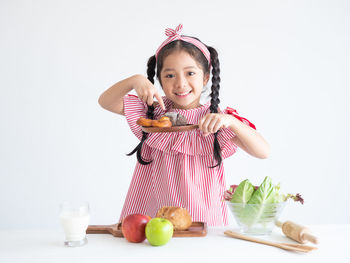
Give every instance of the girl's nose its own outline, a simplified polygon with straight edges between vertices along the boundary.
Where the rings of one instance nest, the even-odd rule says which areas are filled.
[[[186,87],[187,85],[187,78],[186,80],[185,76],[181,76],[181,74],[177,79],[177,80],[176,84],[178,88]]]

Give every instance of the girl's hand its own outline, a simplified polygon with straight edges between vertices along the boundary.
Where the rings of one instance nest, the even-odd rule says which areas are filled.
[[[211,133],[216,133],[219,129],[223,128],[227,128],[231,125],[233,121],[232,119],[233,117],[231,115],[219,113],[210,113],[203,117],[199,122],[199,128],[203,133],[205,137]]]
[[[134,82],[133,88],[136,92],[139,98],[149,106],[153,105],[154,101],[154,96],[158,101],[158,102],[163,110],[165,110],[165,108],[163,100],[160,94],[157,90],[155,86],[145,77],[142,75],[135,75],[133,84]]]

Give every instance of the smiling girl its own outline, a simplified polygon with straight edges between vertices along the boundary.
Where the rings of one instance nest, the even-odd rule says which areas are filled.
[[[100,96],[99,103],[105,109],[125,116],[132,132],[140,139],[140,143],[130,154],[137,152],[137,163],[120,217],[120,223],[126,215],[138,213],[155,216],[158,209],[164,206],[173,206],[184,207],[190,212],[193,221],[200,221],[205,222],[210,226],[228,225],[227,210],[223,195],[226,188],[225,184],[224,169],[222,161],[235,153],[238,147],[254,157],[261,158],[267,158],[269,151],[269,146],[260,134],[255,130],[255,126],[246,119],[238,115],[236,111],[230,108],[221,111],[219,107],[220,69],[218,55],[215,49],[207,46],[196,38],[178,34],[183,29],[181,24],[175,29],[166,29],[167,38],[148,61],[147,78],[142,75],[134,75],[115,84]],[[146,133],[135,123],[141,116],[157,120],[167,112],[176,112],[184,116],[189,124],[198,124],[200,128],[188,131],[165,133]],[[210,71],[212,75],[211,99],[204,105],[200,104],[201,94],[210,77]],[[162,97],[154,85],[155,74],[166,96]],[[128,94],[132,89],[136,92],[137,96]]]

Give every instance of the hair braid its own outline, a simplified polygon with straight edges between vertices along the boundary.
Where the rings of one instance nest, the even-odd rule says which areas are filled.
[[[143,131],[142,134],[142,138],[140,142],[133,151],[126,155],[130,156],[136,152],[137,152],[137,159],[139,163],[143,165],[147,165],[151,163],[153,161],[145,161],[142,159],[141,152],[142,146],[144,142],[147,138],[148,133],[147,133]],[[149,58],[147,65],[147,77],[149,81],[153,84],[154,84],[154,80],[156,63],[156,58],[157,57],[153,56]],[[154,106],[152,106],[154,105],[148,106],[147,114],[147,118],[152,119],[154,118]]]
[[[149,58],[147,65],[147,77],[149,81],[153,84],[154,84],[155,69],[156,65],[156,58],[157,57],[153,56]],[[154,106],[152,105],[150,106],[148,106],[147,116],[149,119],[153,119],[154,117]]]
[[[210,112],[213,113],[218,113],[218,106],[220,102],[219,96],[220,82],[220,65],[217,51],[212,47],[208,47],[209,53],[210,51],[210,56],[212,68],[212,78],[211,95],[210,93],[211,101]],[[218,140],[217,136],[219,131],[214,134],[214,158],[217,162],[217,164],[211,167],[213,168],[221,165],[222,161],[221,149]]]

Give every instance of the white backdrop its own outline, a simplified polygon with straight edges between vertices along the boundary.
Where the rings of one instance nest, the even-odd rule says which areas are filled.
[[[124,117],[102,110],[97,101],[100,94],[116,82],[133,74],[146,72],[146,62],[165,38],[163,29],[184,23],[184,34],[195,36],[218,50],[221,63],[221,108],[229,106],[237,109],[240,114],[252,121],[270,144],[272,150],[270,158],[265,160],[256,159],[241,151],[225,161],[227,186],[248,178],[257,185],[268,175],[276,183],[280,182],[284,192],[301,193],[305,199],[304,206],[290,200],[281,217],[305,224],[328,223],[350,223],[349,198],[350,173],[348,153],[349,143],[349,73],[350,69],[349,2],[345,0],[312,1],[306,0],[280,1],[222,1],[202,0],[197,2],[184,0],[112,1],[48,1],[2,0],[0,6],[0,176],[1,228],[30,227],[56,227],[58,223],[58,204],[65,200],[89,200],[91,207],[91,224],[113,224],[118,220],[137,158],[125,156],[138,142],[129,129]]]

